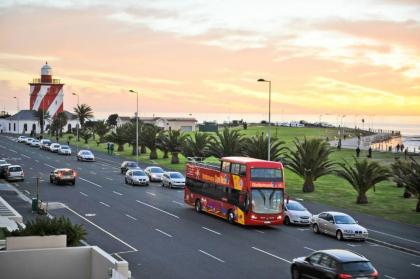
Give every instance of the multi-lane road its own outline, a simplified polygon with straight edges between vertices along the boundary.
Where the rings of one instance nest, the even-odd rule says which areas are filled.
[[[239,225],[230,225],[224,220],[203,214],[199,214],[183,203],[183,190],[170,189],[161,187],[159,183],[153,183],[148,187],[133,187],[125,184],[119,169],[122,159],[102,154],[96,154],[97,162],[77,162],[75,156],[62,156],[15,142],[12,137],[0,136],[0,155],[9,161],[23,166],[26,178],[24,182],[11,183],[20,191],[29,197],[34,197],[36,193],[35,177],[40,176],[42,180],[40,186],[40,198],[52,205],[49,212],[54,216],[64,215],[70,218],[73,222],[83,224],[88,231],[87,242],[91,245],[98,245],[109,253],[128,261],[134,278],[290,278],[290,264],[293,258],[306,255],[316,250],[336,248],[352,250],[368,257],[379,271],[382,278],[415,279],[420,278],[420,257],[370,242],[341,242],[323,235],[316,235],[308,227],[243,227]],[[50,171],[58,167],[74,168],[78,173],[78,178],[75,186],[59,186],[50,184],[48,178]],[[420,245],[419,235],[415,236],[416,228],[409,236],[397,235],[401,238]],[[378,231],[379,235],[386,236],[390,231]],[[66,206],[61,208],[60,203]]]

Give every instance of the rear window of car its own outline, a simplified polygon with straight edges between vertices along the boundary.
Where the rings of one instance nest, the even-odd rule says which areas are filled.
[[[11,172],[18,172],[22,171],[22,168],[20,167],[10,167],[9,170]]]
[[[373,267],[371,263],[367,261],[361,261],[359,262],[352,262],[344,263],[342,264],[342,268],[344,272],[363,272],[367,271],[368,272],[373,271]]]
[[[172,178],[183,178],[183,176],[179,173],[171,173],[170,176]]]

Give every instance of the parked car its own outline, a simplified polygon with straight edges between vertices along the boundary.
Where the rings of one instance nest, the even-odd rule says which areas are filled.
[[[93,153],[89,150],[80,150],[77,154],[77,160],[80,161],[95,161],[95,157]]]
[[[7,161],[3,160],[1,161],[5,161],[4,162],[0,164],[0,178],[4,178],[6,177],[6,173],[8,166],[11,166],[11,164],[6,162]]]
[[[19,136],[17,140],[17,142],[22,143],[26,141],[24,140],[28,137],[24,136]]]
[[[133,169],[138,169],[140,168],[136,162],[132,161],[124,161],[121,165],[121,174],[124,174],[128,171],[126,170]]]
[[[25,141],[26,144],[29,145],[30,145],[33,140],[36,140],[33,138],[26,138]]]
[[[60,145],[59,149],[58,150],[58,154],[65,155],[71,155],[72,153],[72,152],[71,148],[67,145]]]
[[[311,221],[314,233],[322,233],[334,236],[339,240],[347,239],[364,240],[368,239],[368,233],[367,229],[361,226],[350,216],[344,213],[331,211],[329,212],[323,212],[317,215],[313,216]]]
[[[139,169],[130,169],[126,171],[125,176],[125,182],[126,184],[137,185],[143,185],[148,186],[149,184],[149,178],[143,170]]]
[[[171,188],[174,187],[184,188],[185,186],[185,177],[179,172],[165,172],[162,176],[162,186]]]
[[[60,169],[56,169],[50,173],[50,183],[57,184],[62,184],[69,183],[73,185],[75,185],[76,177],[76,173],[74,170],[67,168],[62,168]]]
[[[56,143],[51,143],[49,147],[49,149],[51,152],[58,153],[59,147],[60,149],[60,144]]]
[[[40,149],[45,150],[50,150],[49,148],[52,143],[51,140],[47,139],[42,139],[40,142]]]
[[[284,207],[285,213],[284,224],[287,225],[293,224],[306,225],[310,225],[311,223],[311,219],[312,215],[302,204],[298,202],[293,200],[289,200],[285,205]]]
[[[40,141],[35,139],[36,140],[31,141],[30,146],[33,147],[39,147],[40,145]]]
[[[345,250],[334,249],[330,250],[325,250],[317,251],[306,257],[295,258],[292,263],[291,268],[292,279],[309,278],[326,278],[330,279],[343,278],[377,279],[380,275],[368,259],[361,255]]]
[[[152,181],[162,181],[162,178],[164,171],[162,168],[154,166],[149,166],[151,167],[148,167],[144,170],[145,172],[148,176],[151,182]]]
[[[7,161],[3,159],[0,159],[0,165],[7,164]]]
[[[22,167],[19,165],[10,165],[6,167],[5,177],[7,181],[10,181],[17,180],[24,181],[24,173]]]

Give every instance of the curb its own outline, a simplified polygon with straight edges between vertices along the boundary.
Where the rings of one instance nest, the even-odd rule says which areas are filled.
[[[415,250],[407,248],[393,244],[379,240],[370,238],[369,238],[365,241],[377,244],[390,248],[394,249],[414,255],[420,257],[420,251]]]

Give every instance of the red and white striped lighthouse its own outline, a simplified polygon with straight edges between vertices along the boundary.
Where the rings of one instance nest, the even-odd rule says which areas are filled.
[[[37,110],[42,109],[48,112],[51,117],[55,116],[58,113],[63,112],[63,99],[64,95],[63,88],[64,84],[61,83],[59,79],[52,79],[52,69],[47,62],[41,69],[41,78],[34,78],[32,83],[29,83],[30,87],[30,110]]]

